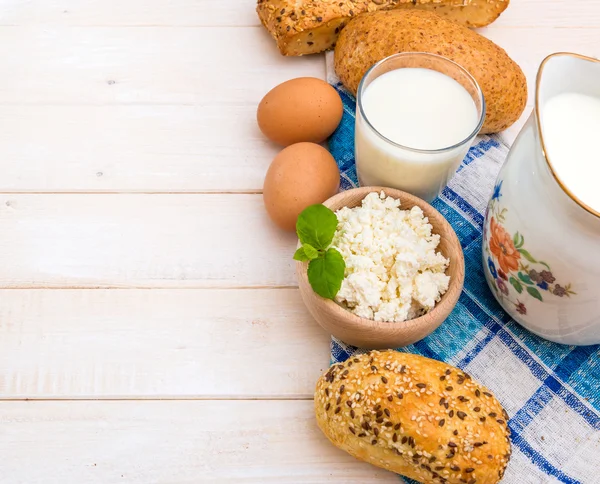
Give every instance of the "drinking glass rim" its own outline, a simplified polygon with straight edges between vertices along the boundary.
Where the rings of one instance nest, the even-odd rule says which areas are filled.
[[[459,64],[443,56],[424,52],[404,52],[391,55],[377,62],[366,71],[359,84],[357,92],[357,105],[361,116],[367,124],[369,128],[383,140],[399,148],[417,153],[434,154],[450,151],[465,144],[479,133],[484,122],[486,113],[486,105],[484,96],[478,83],[472,75],[463,67]],[[362,103],[362,91],[365,80],[371,72],[382,64],[392,59],[407,56],[417,56],[432,57],[440,59],[444,62],[452,63],[472,81],[476,88],[477,95],[481,101],[481,113],[479,121],[474,129],[467,137],[451,146],[432,150],[413,148],[394,142],[379,132],[370,122],[364,111]],[[401,67],[397,69],[407,68]]]

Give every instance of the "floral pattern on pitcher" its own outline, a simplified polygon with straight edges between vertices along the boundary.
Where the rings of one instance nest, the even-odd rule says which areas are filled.
[[[522,315],[527,315],[527,308],[526,303],[528,298],[533,298],[543,302],[545,297],[569,297],[576,294],[571,288],[571,284],[562,284],[558,282],[552,272],[550,265],[543,261],[535,259],[525,248],[525,237],[517,231],[512,237],[504,227],[508,209],[501,207],[500,200],[503,181],[499,181],[494,188],[493,194],[487,209],[487,218],[491,221],[484,227],[483,238],[491,285],[500,299],[506,300],[515,306],[516,311]]]

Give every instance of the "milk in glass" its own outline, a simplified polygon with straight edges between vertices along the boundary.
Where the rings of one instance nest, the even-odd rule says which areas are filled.
[[[481,115],[471,94],[458,82],[447,75],[432,69],[417,67],[404,67],[383,73],[370,82],[361,94],[356,122],[355,151],[359,181],[362,186],[386,186],[401,189],[428,201],[434,199],[455,172],[464,157],[477,130]]]

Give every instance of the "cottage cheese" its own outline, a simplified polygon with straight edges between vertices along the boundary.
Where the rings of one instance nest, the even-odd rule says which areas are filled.
[[[444,273],[450,261],[436,250],[440,240],[440,236],[432,233],[432,227],[419,207],[414,207],[410,210],[400,210],[400,201],[382,194],[371,193],[364,199],[361,206],[350,209],[345,207],[337,211],[338,225],[332,244],[343,255],[346,265],[346,274],[336,298],[337,303],[359,316],[377,321],[399,322],[415,318],[431,310],[448,288],[450,278]]]

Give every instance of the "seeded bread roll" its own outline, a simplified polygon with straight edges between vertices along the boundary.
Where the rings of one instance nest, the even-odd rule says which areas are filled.
[[[257,0],[257,12],[262,23],[276,41],[282,55],[297,56],[321,52],[334,47],[339,32],[350,19],[362,13],[397,8],[408,10],[419,9],[428,10],[468,27],[483,27],[493,22],[508,6],[510,0],[331,0]]]
[[[315,408],[318,425],[333,444],[359,459],[408,477],[422,483],[473,484],[495,484],[501,480],[511,454],[510,431],[507,425],[508,416],[496,398],[485,388],[474,381],[465,372],[441,362],[415,355],[391,351],[372,351],[331,367],[318,381],[315,396]]]

